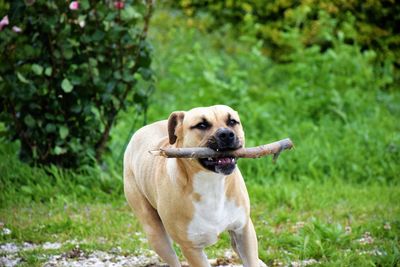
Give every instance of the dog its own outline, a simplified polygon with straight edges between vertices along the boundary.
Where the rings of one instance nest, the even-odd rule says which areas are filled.
[[[250,215],[250,206],[248,193],[242,175],[236,164],[237,158],[209,158],[191,159],[155,157],[148,151],[164,147],[207,147],[219,151],[234,150],[245,146],[245,137],[238,113],[228,106],[222,105],[194,108],[188,111],[174,111],[167,120],[159,121],[139,129],[131,138],[124,155],[124,190],[127,201],[141,224],[151,246],[160,257],[171,267],[177,267],[181,265],[172,245],[172,240],[177,243],[190,266],[196,267],[211,266],[203,250],[207,246],[214,244],[218,239],[218,235],[225,230],[229,231],[232,246],[245,267],[266,266],[258,257],[258,247],[256,233]]]

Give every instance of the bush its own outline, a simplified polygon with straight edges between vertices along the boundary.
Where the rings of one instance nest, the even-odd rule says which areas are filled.
[[[354,182],[398,182],[400,147],[400,135],[398,119],[400,115],[400,92],[393,81],[391,66],[378,66],[374,64],[377,54],[372,50],[363,51],[356,45],[346,44],[339,34],[329,36],[334,46],[323,51],[316,45],[303,49],[297,48],[290,54],[290,63],[277,63],[262,55],[262,42],[254,42],[243,35],[239,39],[218,30],[206,35],[201,30],[202,18],[192,20],[194,27],[180,27],[189,21],[186,17],[165,13],[160,17],[155,16],[153,22],[154,28],[160,29],[155,48],[157,55],[154,59],[154,67],[158,74],[156,100],[157,110],[150,111],[149,118],[155,120],[167,117],[171,110],[187,110],[194,107],[221,104],[230,105],[239,112],[246,135],[246,146],[250,147],[287,137],[291,137],[297,149],[283,154],[273,166],[270,158],[254,160],[240,159],[239,164],[246,181],[252,183],[275,183],[289,178],[296,180],[344,180]],[[292,39],[295,46],[296,32],[291,32],[285,37]]]
[[[136,107],[136,112],[145,113],[148,103],[148,97],[153,90],[150,52],[151,48],[146,40],[146,36],[153,5],[151,0],[144,3],[137,1],[91,1],[87,0],[75,1],[25,1],[20,0],[0,5],[9,18],[9,24],[0,31],[0,107],[1,111],[0,120],[4,122],[6,127],[5,135],[11,139],[20,141],[20,158],[26,161],[43,164],[55,164],[65,167],[75,167],[94,158],[99,159],[105,150],[111,129],[116,120],[118,113],[128,105]]]
[[[348,44],[358,44],[363,49],[374,50],[378,52],[377,61],[382,62],[389,60],[400,66],[400,33],[398,25],[400,24],[400,6],[394,1],[381,1],[377,0],[367,1],[322,0],[294,1],[281,0],[271,1],[256,0],[236,1],[229,0],[219,1],[197,0],[182,0],[174,2],[173,6],[182,8],[186,15],[193,16],[203,13],[210,14],[213,21],[210,28],[226,27],[227,23],[235,24],[235,29],[239,29],[241,34],[253,34],[264,41],[264,52],[276,60],[287,61],[287,55],[291,53],[293,48],[291,40],[286,38],[287,32],[295,27],[299,32],[299,39],[305,47],[316,45],[321,46],[323,51],[333,46],[331,36],[340,32]]]

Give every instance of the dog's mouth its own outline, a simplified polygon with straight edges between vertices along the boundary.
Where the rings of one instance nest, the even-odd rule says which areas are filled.
[[[214,158],[210,157],[208,158],[200,158],[199,161],[202,166],[207,169],[214,172],[221,173],[222,173],[226,175],[231,174],[235,168],[238,159],[234,157],[228,157]]]
[[[217,157],[200,158],[199,161],[202,166],[206,169],[217,173],[221,173],[227,175],[231,174],[235,169],[238,158],[229,156],[229,151],[233,151],[238,149],[242,147],[242,144],[237,136],[233,132],[229,131],[228,133],[221,131],[217,131],[215,135],[211,136],[211,137],[207,142],[206,147],[210,148],[218,152],[225,152],[224,155]],[[232,133],[233,138],[228,138]],[[225,139],[227,138],[230,140]]]
[[[213,158],[209,157],[210,158],[201,158],[199,159],[203,165],[208,166],[219,166],[221,167],[229,165],[235,165],[237,160],[237,158],[233,157]]]

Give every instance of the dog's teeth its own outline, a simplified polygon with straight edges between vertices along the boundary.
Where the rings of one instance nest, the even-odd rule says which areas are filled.
[[[220,149],[216,149],[217,153],[219,150]]]
[[[221,164],[222,162],[222,160],[218,160],[218,164]]]
[[[233,163],[235,163],[235,159],[233,157],[232,162]]]
[[[212,157],[209,157],[208,160],[211,161],[212,161]]]

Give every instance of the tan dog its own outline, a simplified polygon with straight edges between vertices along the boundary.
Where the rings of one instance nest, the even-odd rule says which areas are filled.
[[[180,246],[183,254],[192,267],[210,266],[203,248],[216,242],[220,233],[226,230],[230,233],[233,248],[241,259],[244,266],[265,266],[258,258],[258,248],[256,235],[250,216],[249,198],[242,175],[237,167],[235,158],[184,159],[156,157],[148,153],[148,151],[171,145],[177,147],[209,147],[215,150],[232,150],[244,146],[244,133],[237,112],[227,106],[219,105],[210,107],[196,108],[186,112],[173,112],[167,120],[156,122],[140,129],[133,136],[125,152],[124,161],[124,191],[129,204],[140,221],[151,245],[160,257],[171,267],[181,266],[171,243],[170,237]]]

